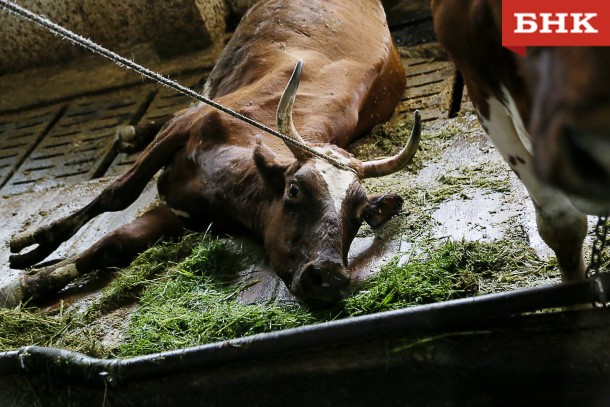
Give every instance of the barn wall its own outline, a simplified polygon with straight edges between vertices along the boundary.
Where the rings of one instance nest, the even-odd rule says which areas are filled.
[[[99,43],[113,50],[128,48],[136,44],[151,43],[161,57],[169,57],[214,46],[220,46],[225,32],[225,21],[230,9],[225,0],[111,0],[107,1],[85,0],[62,0],[58,1],[38,0],[23,0],[18,3],[36,13],[45,15],[51,20]],[[13,73],[29,68],[47,66],[65,62],[86,55],[88,51],[75,46],[16,16],[3,12],[0,17],[0,74]]]
[[[19,4],[36,13],[44,15],[53,21],[99,43],[112,50],[128,49],[138,44],[150,43],[162,59],[212,47],[222,47],[227,23],[235,25],[239,18],[258,0],[109,0],[105,1],[89,0],[19,0]],[[18,72],[28,69],[61,64],[88,55],[88,51],[60,39],[41,28],[5,12],[0,13],[0,75]],[[404,10],[406,2],[400,0],[382,0],[388,11]],[[421,8],[419,4],[426,0],[412,0],[409,7]],[[403,14],[393,12],[392,15]]]

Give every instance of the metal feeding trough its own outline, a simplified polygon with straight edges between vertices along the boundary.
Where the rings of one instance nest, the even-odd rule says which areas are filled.
[[[610,349],[607,345],[610,311],[606,308],[568,312],[523,314],[528,312],[563,306],[602,302],[610,285],[610,275],[603,274],[583,282],[547,286],[428,305],[326,323],[124,360],[101,360],[60,349],[30,347],[0,354],[0,398],[4,405],[19,406],[42,405],[157,405],[170,406],[193,405],[416,405],[572,405],[605,406],[610,400]]]

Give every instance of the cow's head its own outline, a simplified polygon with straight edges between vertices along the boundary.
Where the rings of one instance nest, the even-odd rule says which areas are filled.
[[[573,197],[573,201],[582,211],[593,214],[603,214],[610,211],[610,47],[531,47],[525,60],[532,106],[529,127],[533,140],[537,169],[540,177],[564,190]]]
[[[296,159],[289,162],[280,161],[271,150],[258,140],[254,153],[254,159],[258,170],[274,196],[270,205],[263,231],[266,251],[273,267],[292,293],[308,306],[318,308],[332,305],[349,294],[350,276],[347,269],[347,258],[349,247],[363,221],[374,227],[378,226],[401,210],[402,199],[396,195],[367,196],[360,182],[363,178],[387,175],[402,168],[411,161],[418,147],[420,134],[420,117],[416,112],[416,121],[412,135],[407,145],[396,157],[363,163],[336,146],[309,146],[345,164],[348,168],[340,168],[323,159],[287,142]],[[292,107],[298,85],[302,64],[299,63],[280,101],[277,114],[280,131],[295,140],[305,144],[292,125]]]

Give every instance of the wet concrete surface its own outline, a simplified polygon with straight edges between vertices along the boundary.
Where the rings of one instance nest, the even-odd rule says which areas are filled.
[[[96,180],[15,195],[5,196],[0,199],[0,212],[3,221],[0,225],[0,240],[3,244],[0,248],[0,284],[4,284],[18,275],[21,271],[9,268],[9,241],[13,236],[33,230],[70,214],[84,206],[88,203],[108,185],[112,182],[113,178],[105,178]],[[137,201],[124,211],[104,214],[91,221],[69,240],[63,244],[44,261],[47,262],[70,257],[84,250],[108,232],[135,218],[137,214],[156,199],[156,187],[150,183]]]
[[[509,179],[510,192],[497,192],[465,186],[457,196],[448,198],[430,208],[432,220],[430,235],[438,239],[492,241],[507,236],[516,230],[525,234],[534,247],[544,256],[551,254],[536,233],[533,207],[523,188],[514,175],[507,170],[504,175]],[[0,284],[5,284],[21,272],[8,267],[8,243],[11,237],[51,222],[69,214],[85,205],[114,179],[109,177],[97,180],[5,197],[0,201],[0,212],[4,221],[0,226]],[[485,166],[504,165],[502,160],[482,134],[475,122],[467,135],[458,135],[443,152],[442,157],[438,161],[427,163],[417,172],[403,172],[398,177],[406,184],[416,183],[416,188],[426,189],[437,183],[439,177],[466,163],[470,165],[480,164]],[[408,252],[413,242],[399,230],[401,224],[391,221],[376,231],[368,230],[364,236],[358,236],[352,244],[349,255],[350,268],[355,280],[362,280],[378,270],[382,264],[397,255]],[[124,211],[104,214],[92,221],[67,242],[61,245],[46,261],[52,261],[72,256],[85,249],[108,232],[134,218],[146,207],[154,203],[156,199],[156,187],[152,182],[137,201]],[[260,246],[246,237],[235,237],[236,242],[256,260],[255,264],[242,272],[243,279],[258,281],[242,293],[242,300],[247,303],[289,300],[291,296],[271,269]],[[436,122],[435,127],[448,124],[457,119],[443,119]]]
[[[406,58],[409,87],[396,113],[401,120],[411,115],[414,108],[421,109],[424,120],[422,145],[424,149],[438,133],[449,132],[453,134],[439,150],[437,156],[429,157],[419,165],[392,176],[387,188],[381,183],[378,187],[390,190],[390,186],[408,186],[417,191],[425,191],[439,186],[443,175],[454,174],[464,167],[489,168],[494,169],[490,176],[503,178],[506,190],[499,192],[466,184],[455,195],[447,197],[438,203],[422,204],[432,221],[426,223],[425,237],[435,239],[490,241],[516,234],[525,239],[545,258],[552,254],[536,233],[533,206],[522,186],[490,144],[468,104],[458,117],[450,119],[446,117],[454,71],[449,62]],[[2,196],[0,205],[0,285],[4,285],[18,276],[21,271],[8,268],[9,253],[8,242],[15,235],[38,227],[68,215],[88,203],[121,172],[121,159],[123,169],[129,164],[127,156],[116,158],[107,177],[64,185],[37,186],[37,190]],[[413,247],[418,243],[417,225],[409,225],[409,231],[405,227],[404,218],[413,209],[406,206],[405,212],[375,231],[364,228],[352,244],[349,256],[349,266],[355,281],[362,280],[379,270],[382,264],[398,255],[401,262],[410,261]],[[272,301],[294,301],[293,297],[271,269],[260,244],[245,237],[235,237],[234,241],[258,259],[239,275],[251,284],[240,296],[244,303],[264,303]],[[156,200],[156,188],[152,182],[138,200],[125,211],[103,214],[91,222],[51,255],[47,261],[70,257],[87,248],[106,233],[127,222]],[[98,277],[98,282],[85,280],[63,293],[62,298],[67,302],[83,307],[96,296],[105,279]],[[109,341],[118,340],[116,334],[108,333]],[[128,314],[120,314],[124,320]],[[108,326],[117,326],[109,321]]]

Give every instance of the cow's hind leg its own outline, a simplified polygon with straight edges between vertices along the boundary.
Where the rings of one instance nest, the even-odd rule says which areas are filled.
[[[37,246],[25,253],[12,255],[9,259],[11,268],[25,268],[40,262],[56,249],[60,244],[74,235],[82,226],[95,217],[104,212],[123,210],[136,200],[155,173],[168,163],[177,149],[185,144],[188,136],[186,131],[175,130],[171,125],[160,133],[152,144],[147,147],[140,157],[126,173],[118,178],[90,203],[73,214],[44,226],[32,232],[27,232],[17,236],[10,241],[10,249],[12,253],[18,253],[31,246]]]
[[[149,122],[133,125],[120,126],[117,130],[115,136],[120,151],[130,153],[143,149],[144,147],[148,145],[168,122],[173,116],[166,116]]]
[[[88,249],[76,256],[54,265],[37,270],[35,274],[26,274],[7,286],[0,288],[0,306],[13,307],[24,301],[38,302],[56,293],[77,277],[92,271],[128,265],[134,257],[161,238],[172,238],[179,237],[184,231],[184,222],[165,206],[160,206],[150,210],[130,223],[123,226],[109,233]]]
[[[545,242],[555,252],[562,274],[562,278],[565,282],[584,278],[585,270],[582,248],[587,229],[587,220],[585,216],[574,208],[567,197],[560,191],[544,184],[536,177],[534,169],[534,158],[524,143],[527,143],[527,135],[523,134],[519,135],[519,129],[523,128],[522,124],[514,121],[517,116],[516,112],[509,113],[507,108],[495,99],[489,99],[490,113],[488,119],[483,118],[482,123],[494,144],[525,186],[535,206],[537,226],[540,235]]]

